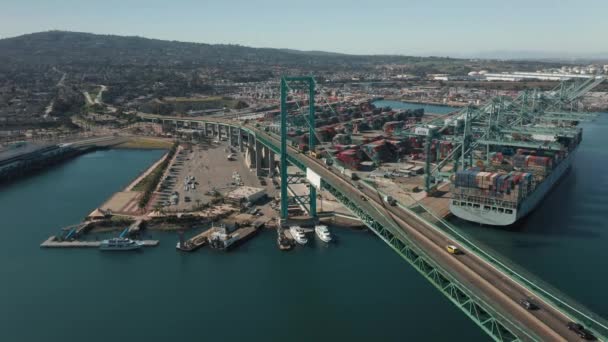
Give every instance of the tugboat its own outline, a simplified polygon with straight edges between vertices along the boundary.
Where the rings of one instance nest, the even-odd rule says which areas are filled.
[[[144,244],[142,241],[134,240],[126,238],[119,237],[117,238],[108,239],[102,241],[99,247],[100,250],[108,251],[129,250],[136,250],[144,246]]]
[[[278,244],[280,250],[284,251],[291,250],[293,247],[293,241],[289,239],[286,237],[283,229],[279,227],[278,229],[277,227],[277,246]]]
[[[327,226],[323,225],[316,225],[315,228],[315,232],[318,237],[324,242],[328,243],[332,241],[332,238]]]
[[[208,237],[209,245],[213,248],[225,250],[229,248],[240,239],[239,234],[237,233],[228,234],[225,227],[220,227]]]

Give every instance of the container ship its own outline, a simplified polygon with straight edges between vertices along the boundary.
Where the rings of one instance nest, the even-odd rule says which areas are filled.
[[[452,214],[462,219],[483,224],[497,226],[507,226],[513,224],[533,211],[556,184],[567,172],[571,166],[577,149],[582,138],[582,129],[578,128],[578,133],[568,137],[548,137],[553,141],[557,142],[563,147],[559,150],[533,150],[520,148],[515,151],[509,148],[501,151],[490,153],[490,161],[487,166],[471,168],[456,172],[452,178],[450,210]]]

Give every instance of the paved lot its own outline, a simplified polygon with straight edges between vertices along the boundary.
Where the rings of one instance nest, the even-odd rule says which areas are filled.
[[[176,162],[170,169],[168,180],[161,190],[162,194],[158,201],[167,202],[174,191],[178,192],[178,204],[164,207],[168,210],[191,210],[198,205],[210,202],[214,198],[209,191],[216,190],[224,194],[235,188],[233,174],[238,173],[243,185],[267,188],[271,197],[274,193],[274,188],[267,178],[267,186],[261,186],[260,181],[253,170],[249,170],[243,160],[245,154],[235,150],[236,159],[231,161],[227,159],[229,153],[227,141],[217,144],[193,145],[191,150],[184,149],[176,158]],[[190,188],[186,189],[183,181],[190,176],[194,177],[194,189]]]

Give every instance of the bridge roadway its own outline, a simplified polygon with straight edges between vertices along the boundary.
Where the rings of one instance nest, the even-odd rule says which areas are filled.
[[[497,268],[463,248],[465,254],[455,255],[448,254],[445,250],[445,245],[454,243],[446,234],[432,227],[422,219],[397,207],[386,206],[379,193],[365,187],[359,187],[350,180],[324,165],[320,160],[309,157],[288,146],[290,156],[320,175],[323,180],[345,194],[350,194],[349,199],[379,222],[386,227],[396,227],[452,276],[487,303],[492,305],[492,309],[508,318],[508,322],[500,321],[522,340],[565,341],[575,341],[581,338],[567,328],[567,323],[571,320],[551,304],[536,297],[521,285]],[[252,131],[258,136],[280,146],[279,139],[251,125],[243,125],[228,120],[201,118],[161,117],[165,119],[191,121],[206,121],[240,127]],[[541,309],[530,311],[525,309],[518,303],[522,298],[532,297]],[[522,331],[531,332],[530,336],[526,336]],[[154,116],[145,116],[145,118],[162,118]]]

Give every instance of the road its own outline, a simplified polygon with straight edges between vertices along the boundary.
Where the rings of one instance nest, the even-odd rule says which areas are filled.
[[[396,227],[451,275],[479,297],[491,304],[493,309],[507,317],[515,324],[526,331],[534,332],[540,339],[548,341],[576,341],[582,339],[566,327],[570,319],[549,303],[540,298],[534,298],[530,292],[507,275],[484,260],[469,252],[463,246],[464,254],[455,256],[445,252],[446,244],[456,244],[444,233],[434,228],[421,219],[397,207],[386,206],[378,192],[365,187],[360,189],[348,179],[328,168],[319,160],[307,156],[288,146],[291,155],[317,173],[323,179],[343,193],[351,194],[350,199],[358,206],[375,217],[385,227]],[[518,302],[524,298],[533,298],[541,309],[531,311],[524,309]],[[279,146],[280,140],[250,125],[242,125]],[[214,118],[213,121],[232,125],[236,122]],[[165,117],[165,119],[185,119],[176,117],[172,118]],[[197,118],[188,118],[185,120],[197,120]],[[207,122],[209,118],[199,118]]]

